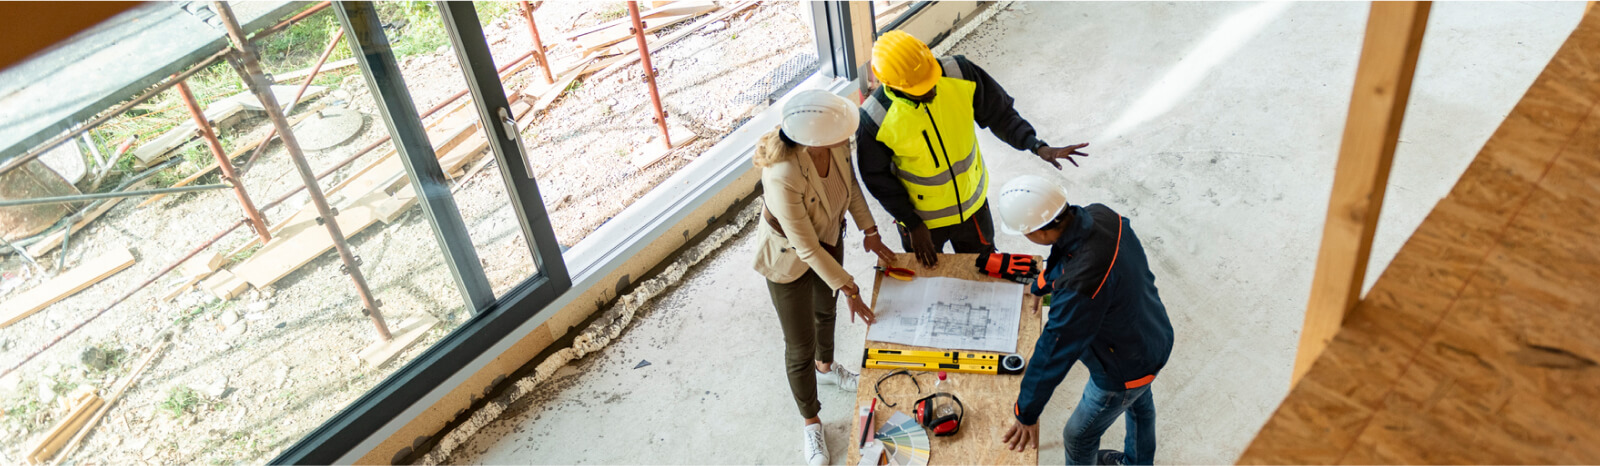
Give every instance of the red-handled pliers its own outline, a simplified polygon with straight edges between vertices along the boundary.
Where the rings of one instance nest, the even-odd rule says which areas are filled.
[[[904,281],[910,281],[915,277],[916,273],[909,269],[894,267],[878,266],[874,266],[874,269],[885,274],[887,276]]]

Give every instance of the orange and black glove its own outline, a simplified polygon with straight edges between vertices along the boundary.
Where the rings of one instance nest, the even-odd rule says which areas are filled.
[[[1038,272],[1038,264],[1032,255],[1001,253],[989,251],[980,254],[975,265],[982,272],[992,277],[1004,279],[1023,284],[1029,284],[1033,283]]]

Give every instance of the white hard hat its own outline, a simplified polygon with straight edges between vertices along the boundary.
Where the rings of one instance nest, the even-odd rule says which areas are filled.
[[[1063,187],[1043,177],[1034,175],[1025,175],[1010,180],[1001,188],[996,201],[996,213],[999,217],[1001,230],[1006,234],[1021,235],[1031,233],[1048,224],[1058,216],[1067,205],[1066,193]]]
[[[846,99],[823,90],[807,90],[794,95],[783,107],[781,128],[784,134],[797,143],[808,146],[828,146],[844,141],[855,133],[859,119],[858,107]]]

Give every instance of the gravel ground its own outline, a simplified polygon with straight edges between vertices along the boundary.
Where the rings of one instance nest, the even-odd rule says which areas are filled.
[[[67,412],[61,402],[76,384],[108,389],[161,338],[173,343],[107,415],[73,460],[85,464],[178,463],[264,463],[468,317],[425,217],[415,208],[390,225],[377,224],[350,239],[391,327],[408,318],[430,314],[442,322],[392,363],[374,368],[354,356],[376,336],[334,254],[326,254],[270,287],[222,303],[197,290],[168,303],[157,300],[175,285],[175,275],[164,277],[1,380],[0,462],[13,463]],[[533,122],[523,135],[559,241],[572,246],[691,160],[675,154],[694,155],[706,150],[766,104],[766,98],[799,69],[816,62],[802,4],[772,2],[730,17],[726,25],[695,33],[652,55],[669,121],[693,130],[701,139],[643,170],[630,164],[629,153],[659,134],[638,64],[607,76],[588,76]],[[216,191],[174,196],[141,209],[126,201],[71,239],[66,259],[69,268],[118,247],[133,249],[137,264],[0,332],[0,358],[9,366],[91,315],[240,216],[231,191]],[[455,198],[495,291],[504,292],[532,273],[531,261],[497,167],[493,163],[457,184]],[[452,51],[443,50],[405,60],[401,66],[417,108],[427,109],[465,86]],[[559,63],[577,53],[559,35],[597,22],[620,3],[546,2],[535,12],[553,60]],[[358,109],[369,116],[364,133],[340,147],[306,154],[314,171],[320,171],[387,133],[360,78],[350,79],[323,102]],[[258,205],[301,183],[280,147],[274,145],[243,178]],[[525,23],[513,13],[484,28],[499,61],[513,58],[530,47]],[[120,364],[99,372],[79,359],[91,346],[125,353]],[[244,227],[222,238],[211,250],[227,254],[254,236]],[[303,193],[266,212],[269,221],[283,219],[309,202]],[[513,91],[541,78],[531,65],[505,81]],[[25,266],[13,255],[0,264],[0,271],[17,275]],[[263,134],[267,125],[259,118],[237,127]],[[348,168],[323,183],[328,187],[354,170]],[[55,262],[55,253],[39,259]]]

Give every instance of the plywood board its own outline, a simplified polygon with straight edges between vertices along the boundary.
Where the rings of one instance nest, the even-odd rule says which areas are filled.
[[[123,248],[115,248],[110,251],[83,263],[75,268],[60,275],[0,304],[0,328],[4,328],[129,267],[136,262],[130,250]]]
[[[233,273],[257,288],[268,286],[333,248],[333,240],[325,226],[313,224],[290,236],[283,236],[265,245],[250,258],[231,269]],[[347,238],[357,234],[378,220],[377,208],[390,197],[381,190],[375,190],[348,206],[340,209],[336,219],[341,231]]]
[[[960,433],[953,437],[930,437],[931,443],[929,464],[1015,464],[1038,465],[1038,450],[1033,449],[1017,452],[1007,450],[1000,440],[1014,419],[1010,414],[1022,380],[1021,375],[1000,375],[952,373],[947,375],[958,387],[955,393],[966,407]],[[970,265],[976,260],[976,254],[941,254],[937,265],[931,269],[923,268],[911,254],[897,254],[895,261],[886,265],[915,270],[919,276],[951,277],[980,281],[1003,281],[982,274]],[[881,426],[897,409],[911,416],[911,402],[925,395],[931,388],[931,383],[922,383],[924,393],[919,395],[912,383],[899,376],[883,384],[884,399],[898,405],[888,409],[880,402],[875,415],[875,422]],[[1039,313],[1038,299],[1024,298],[1018,338],[1019,353],[1025,358],[1030,358],[1041,330],[1043,314]],[[891,371],[862,368],[854,413],[860,408],[870,406],[875,397],[875,382]],[[845,464],[859,464],[859,426],[851,425],[848,443],[848,458]],[[868,340],[866,347],[893,349],[933,349]],[[883,278],[880,274],[874,281],[873,307]],[[936,381],[935,376],[922,373],[916,377],[922,382]]]
[[[1590,11],[1482,149],[1448,195],[1437,204],[1367,294],[1345,319],[1344,326],[1259,432],[1238,461],[1243,464],[1600,464],[1600,345],[1600,321],[1594,312],[1600,300],[1600,232],[1600,166],[1600,74],[1593,72],[1600,61],[1600,13]]]

